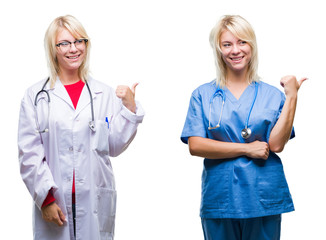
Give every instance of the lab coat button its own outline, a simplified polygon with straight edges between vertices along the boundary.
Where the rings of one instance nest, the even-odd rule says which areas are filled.
[[[69,151],[73,151],[73,147],[69,147]]]

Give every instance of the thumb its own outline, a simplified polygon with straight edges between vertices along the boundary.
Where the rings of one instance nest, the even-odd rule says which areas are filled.
[[[133,93],[134,95],[135,93],[136,87],[137,87],[139,83],[134,83],[131,88],[131,90]]]
[[[309,79],[306,77],[305,78],[301,78],[298,82],[300,88],[302,84],[302,83],[307,80]]]

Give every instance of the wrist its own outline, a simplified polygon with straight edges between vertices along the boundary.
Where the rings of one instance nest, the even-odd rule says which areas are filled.
[[[136,113],[136,107],[137,109],[136,104],[135,102],[131,104],[126,104],[125,107],[130,111],[134,113]]]
[[[247,143],[243,143],[239,149],[240,152],[238,153],[244,156],[248,156],[250,149],[250,145]]]
[[[287,93],[286,96],[286,100],[296,100],[298,95],[298,92],[292,92],[294,93],[290,92],[292,93]]]

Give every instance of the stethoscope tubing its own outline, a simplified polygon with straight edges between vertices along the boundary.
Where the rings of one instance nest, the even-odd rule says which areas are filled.
[[[254,98],[249,111],[246,121],[245,128],[248,129],[249,119],[251,115],[252,110],[254,106],[257,96],[258,92],[258,87],[256,81],[255,84],[255,89]]]
[[[209,113],[209,117],[208,130],[212,130],[220,127],[221,121],[222,116],[225,102],[226,94],[225,96],[225,91],[218,86],[220,85],[218,85],[216,90],[212,96],[210,100]],[[220,114],[218,123],[215,127],[211,127],[210,123],[211,115],[211,108],[215,97],[218,97],[216,96],[221,96],[222,100],[222,104]],[[248,128],[250,118],[252,110],[255,104],[256,99],[258,94],[258,86],[257,82],[254,82],[255,86],[255,91],[253,100],[249,111],[247,116],[245,124],[245,128],[241,131],[241,136],[245,139],[246,139],[250,137],[252,132],[250,128]]]
[[[50,78],[48,77],[43,86],[42,85],[42,89],[36,94],[34,102],[35,108],[36,113],[37,111],[37,104],[38,98],[41,93],[45,93],[47,95],[49,111],[48,112],[48,119],[47,119],[49,122],[50,106],[50,97],[48,91],[44,89],[47,84],[48,83]],[[89,93],[91,106],[91,116],[92,118],[90,122],[89,121],[89,126],[92,131],[95,131],[95,122],[93,102],[93,97],[89,86],[87,80],[85,80],[85,83],[87,87]],[[36,124],[38,129],[36,130],[39,134],[40,133],[48,132],[48,128],[43,129],[45,130],[40,130],[39,123],[37,117],[37,113],[36,115]]]

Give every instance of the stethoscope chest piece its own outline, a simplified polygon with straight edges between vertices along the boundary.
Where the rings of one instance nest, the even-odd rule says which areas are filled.
[[[248,139],[251,135],[251,133],[252,133],[250,128],[244,128],[243,130],[242,128],[241,135],[244,139]]]

